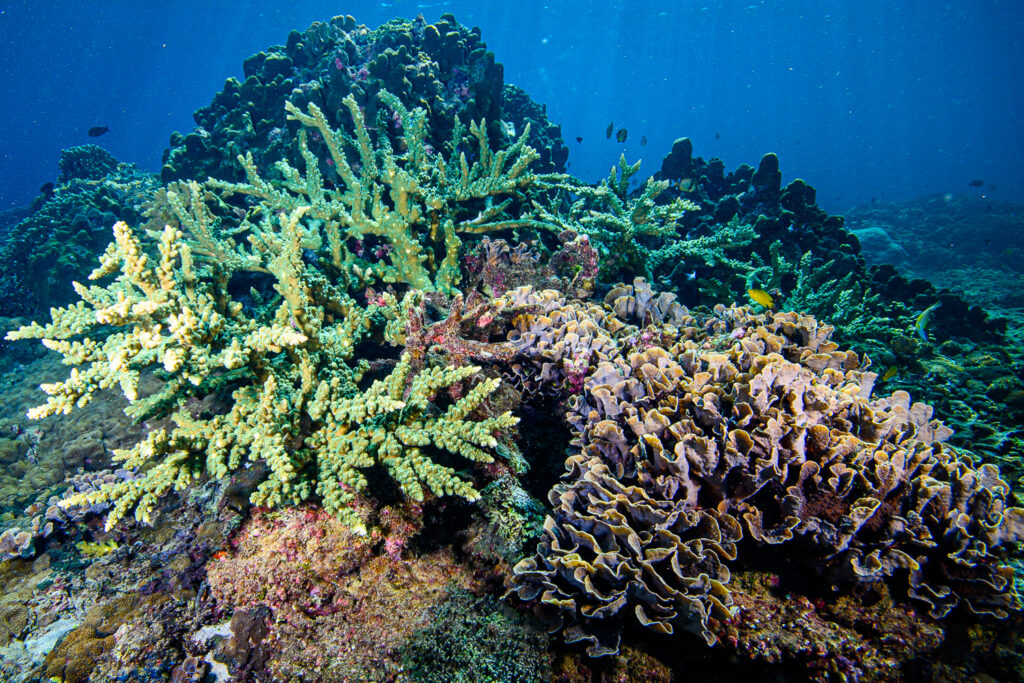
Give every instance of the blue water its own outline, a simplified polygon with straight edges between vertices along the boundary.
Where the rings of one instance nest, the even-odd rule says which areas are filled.
[[[70,146],[97,141],[120,159],[157,171],[171,132],[192,130],[192,111],[207,104],[229,76],[240,76],[242,59],[267,46],[284,42],[289,31],[344,13],[371,27],[391,18],[423,15],[430,21],[451,10],[463,24],[481,26],[484,39],[505,66],[505,81],[520,85],[547,108],[571,148],[570,171],[590,181],[604,175],[621,151],[653,173],[675,137],[692,137],[696,155],[723,158],[728,169],[772,151],[780,155],[785,180],[801,176],[819,189],[819,204],[834,212],[873,199],[896,200],[932,192],[969,191],[1002,199],[1024,200],[1022,102],[1024,12],[1018,2],[762,2],[757,0],[686,2],[479,2],[194,2],[130,2],[107,0],[95,3],[0,2],[0,87],[7,101],[0,111],[0,210],[29,203],[43,183],[56,179],[59,151]],[[625,145],[604,138],[609,121],[630,131]],[[106,125],[111,131],[97,140],[86,136],[88,127]],[[967,188],[973,179],[986,181],[981,189]]]

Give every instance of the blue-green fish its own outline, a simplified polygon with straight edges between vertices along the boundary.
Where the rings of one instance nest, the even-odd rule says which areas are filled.
[[[935,310],[941,306],[941,301],[929,307],[919,314],[917,318],[916,317],[915,327],[919,336],[923,341],[928,342],[928,337],[926,331],[927,326]]]

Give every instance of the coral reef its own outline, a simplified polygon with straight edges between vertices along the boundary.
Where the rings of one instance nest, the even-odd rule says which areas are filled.
[[[309,291],[299,279],[299,210],[281,226],[291,236],[292,252],[279,254],[268,267],[278,272],[283,297],[274,323],[261,325],[243,314],[241,304],[218,302],[196,283],[189,246],[180,243],[181,233],[168,225],[161,238],[159,265],[150,267],[138,241],[123,222],[115,226],[116,241],[108,250],[93,279],[122,270],[110,289],[76,287],[84,302],[53,312],[53,324],[25,326],[8,338],[40,337],[74,365],[90,364],[83,373],[75,369],[67,381],[43,386],[52,398],[28,414],[38,419],[87,404],[99,389],[119,385],[130,404],[127,412],[140,417],[177,408],[174,430],[155,429],[138,445],[114,456],[130,469],[156,461],[143,477],[109,485],[62,502],[63,506],[114,501],[108,529],[134,507],[137,519],[148,521],[160,495],[188,486],[202,472],[222,477],[246,461],[265,462],[271,474],[254,495],[254,502],[272,504],[303,501],[316,491],[329,509],[343,515],[353,492],[367,486],[358,470],[376,463],[384,464],[410,497],[422,499],[422,481],[436,494],[451,493],[473,498],[476,492],[447,468],[422,455],[420,448],[431,444],[477,461],[491,459],[481,448],[495,446],[494,432],[516,422],[508,413],[473,422],[466,419],[498,385],[497,380],[483,380],[438,417],[428,416],[429,397],[440,388],[468,379],[478,368],[432,369],[418,373],[406,392],[409,362],[400,362],[386,380],[379,380],[361,396],[349,397],[352,370],[339,374],[336,365],[347,360],[364,320],[358,309],[335,296],[328,304],[349,317],[335,325],[321,327],[325,310],[313,307]],[[248,376],[249,383],[233,392],[230,413],[205,419],[181,409],[194,395],[213,391],[226,381],[220,367],[234,380]],[[138,392],[140,369],[161,364],[169,379],[155,395],[140,399]],[[303,361],[296,368],[272,362],[286,348]],[[99,342],[88,335],[115,328]],[[305,449],[288,449],[285,442],[297,440]],[[303,422],[319,424],[317,429],[302,429]],[[294,329],[281,323],[291,319]]]
[[[662,196],[684,197],[699,207],[679,217],[679,233],[689,239],[721,235],[724,226],[743,226],[752,233],[734,264],[724,269],[718,261],[699,258],[652,273],[658,286],[675,291],[686,305],[707,305],[744,299],[746,288],[761,288],[772,294],[778,309],[805,312],[835,327],[835,340],[872,358],[879,367],[897,374],[887,378],[886,390],[903,389],[936,408],[955,432],[951,442],[1002,466],[1014,484],[1023,475],[1019,464],[1024,446],[1018,425],[1022,417],[1014,389],[989,391],[991,368],[999,363],[1010,369],[1002,377],[1019,376],[1021,363],[1013,350],[1016,325],[1006,325],[1017,313],[990,304],[999,297],[955,287],[948,271],[953,263],[977,270],[979,262],[961,254],[988,254],[987,265],[999,264],[1002,286],[1013,288],[1012,243],[1005,254],[995,252],[991,236],[1010,227],[1021,211],[1012,205],[945,196],[922,198],[904,206],[872,205],[851,210],[847,227],[842,217],[828,215],[815,205],[815,190],[801,179],[781,188],[778,158],[767,154],[757,169],[745,164],[727,174],[721,161],[695,158],[690,140],[677,139],[655,179],[673,182]],[[920,330],[918,315],[936,304],[941,305]],[[902,270],[878,260],[880,253],[889,253]],[[975,230],[979,236],[971,249],[961,247]],[[956,244],[953,254],[941,251],[948,244]],[[921,277],[935,278],[935,285]]]
[[[1013,308],[1024,305],[1020,284],[1022,274],[1019,257],[1024,247],[1019,227],[1024,221],[1024,208],[1019,204],[985,198],[949,194],[926,196],[899,203],[875,203],[854,207],[845,213],[846,225],[859,239],[865,259],[874,267],[892,263],[907,277],[925,279],[938,287],[951,289],[967,299],[991,307]]]
[[[439,389],[463,383],[479,370],[472,366],[422,369],[422,357],[414,378],[406,356],[387,378],[356,394],[365,365],[349,366],[356,345],[387,312],[360,307],[343,286],[377,277],[417,288],[449,291],[459,279],[459,234],[542,225],[526,216],[505,217],[513,197],[491,202],[535,182],[526,168],[536,155],[522,138],[492,154],[484,124],[471,124],[479,156],[471,166],[458,150],[463,130],[457,124],[449,162],[425,150],[425,111],[408,111],[394,95],[380,93],[406,131],[406,153],[399,159],[385,139],[376,148],[353,97],[344,98],[356,127],[354,141],[330,128],[316,104],[305,115],[288,103],[290,116],[320,133],[344,182],[343,189],[327,190],[301,130],[299,137],[306,177],[282,161],[279,168],[286,181],[273,183],[260,178],[251,155],[239,158],[249,178],[247,185],[209,181],[211,189],[257,198],[258,224],[244,218],[232,228],[213,212],[195,181],[186,185],[188,201],[170,188],[165,199],[189,234],[167,223],[159,235],[158,262],[152,266],[141,241],[123,221],[114,225],[114,238],[90,280],[119,275],[108,288],[74,286],[82,302],[53,311],[51,325],[31,324],[7,335],[9,340],[37,337],[76,367],[66,381],[42,386],[51,398],[28,415],[39,419],[87,404],[98,390],[118,385],[131,405],[126,412],[137,419],[173,415],[174,429],[157,428],[132,449],[115,454],[128,469],[154,463],[142,478],[114,483],[61,504],[115,502],[107,521],[108,529],[132,509],[139,520],[148,521],[159,498],[173,488],[184,489],[200,475],[224,476],[247,462],[267,464],[269,475],[252,498],[258,504],[300,503],[316,493],[330,512],[348,515],[347,504],[368,484],[360,469],[383,464],[409,498],[422,501],[424,483],[434,495],[454,494],[475,500],[477,492],[448,467],[435,463],[420,450],[429,445],[481,463],[492,459],[483,449],[496,447],[495,433],[516,424],[511,413],[468,419],[498,386],[497,379],[484,379],[435,416],[431,398]],[[240,271],[273,276],[276,305],[249,308],[231,297],[226,284]],[[231,409],[206,419],[186,406],[233,384]],[[377,237],[389,263],[360,266],[346,241],[362,242]],[[139,397],[140,371],[162,365],[165,382],[153,395]],[[419,239],[439,239],[443,229],[444,260],[439,263]],[[463,203],[487,199],[475,218],[460,218]],[[358,152],[358,173],[348,160],[347,151]],[[247,234],[250,249],[242,248],[234,238]],[[409,304],[402,305],[409,337]],[[393,205],[381,202],[386,187]]]
[[[431,622],[430,609],[443,601],[452,589],[473,587],[473,580],[445,551],[399,560],[372,552],[381,543],[383,529],[375,528],[366,536],[357,535],[321,510],[294,508],[272,513],[257,511],[233,539],[232,548],[209,563],[208,578],[214,598],[223,610],[248,611],[267,609],[268,632],[263,638],[274,645],[263,656],[266,669],[275,678],[313,680],[384,680],[401,669],[401,647],[416,629],[426,627]],[[242,674],[229,668],[231,675]]]
[[[741,248],[737,241],[747,236],[733,233],[723,234],[716,239],[678,240],[676,223],[685,213],[700,208],[689,200],[677,197],[664,204],[656,201],[669,187],[670,183],[649,178],[640,192],[630,196],[630,182],[639,169],[640,162],[630,165],[623,155],[607,177],[596,188],[568,177],[558,185],[563,195],[572,199],[571,205],[541,214],[543,219],[573,233],[587,235],[600,256],[600,278],[612,282],[638,275],[649,278],[663,263],[700,255],[711,263],[716,260],[731,263],[724,255],[723,244]]]
[[[333,267],[367,282],[377,278],[389,283],[405,283],[417,289],[451,292],[460,279],[458,256],[462,235],[523,228],[551,229],[548,224],[534,219],[529,211],[515,209],[523,191],[540,180],[527,170],[538,154],[525,143],[528,130],[512,144],[492,153],[484,123],[472,122],[469,130],[476,143],[474,164],[460,150],[466,130],[456,121],[448,157],[429,151],[425,141],[426,110],[409,110],[393,95],[383,90],[380,100],[392,108],[398,126],[405,132],[405,153],[398,156],[384,136],[372,141],[365,118],[352,96],[341,101],[350,112],[355,130],[355,140],[330,126],[321,109],[311,102],[306,114],[287,102],[289,117],[319,134],[326,143],[330,164],[339,177],[337,189],[326,188],[317,162],[308,146],[306,129],[299,131],[299,145],[306,172],[305,177],[283,160],[276,165],[285,182],[275,184],[261,178],[251,154],[239,158],[249,182],[242,184],[209,181],[209,186],[229,196],[237,194],[258,198],[265,207],[290,213],[304,208],[306,220],[323,222]],[[193,234],[223,231],[203,204],[193,199],[191,215],[176,211]],[[358,257],[365,252],[381,252],[375,264]],[[256,232],[260,229],[244,220],[236,232]],[[217,254],[212,246],[206,250]]]
[[[786,592],[779,576],[756,572],[747,572],[733,576],[737,614],[725,620],[711,620],[710,624],[721,644],[740,652],[745,658],[762,663],[794,662],[806,673],[806,680],[822,681],[837,680],[880,681],[891,680],[903,664],[938,648],[943,640],[942,628],[920,616],[911,607],[894,603],[883,584],[876,584],[865,594],[843,596],[838,599],[816,598]]]
[[[42,196],[6,248],[30,238],[53,257],[51,238],[72,245],[75,263],[55,274],[43,263],[10,290],[50,277],[39,293],[55,302],[49,325],[9,319],[0,382],[7,398],[0,420],[0,674],[6,680],[508,680],[610,681],[759,676],[767,680],[968,680],[967,673],[1019,679],[1024,509],[992,460],[1012,459],[1022,441],[1009,424],[1024,401],[1011,328],[959,294],[863,261],[859,239],[815,205],[815,190],[801,180],[785,186],[775,154],[726,175],[723,163],[695,158],[688,140],[677,140],[657,176],[634,188],[639,166],[622,159],[596,186],[563,174],[568,152],[542,108],[509,84],[479,35],[444,14],[438,22],[396,20],[372,31],[345,16],[319,23],[246,61],[244,83],[233,79],[196,118],[199,129],[172,139],[161,186],[93,147],[67,151],[60,186]],[[114,239],[91,274],[82,269],[97,248],[95,221],[113,225]],[[64,217],[88,212],[88,229],[68,240]],[[755,289],[760,313],[732,303]],[[28,396],[39,384],[50,398],[31,410]],[[47,381],[60,361],[72,368],[63,381]],[[23,339],[43,339],[38,355],[19,348]]]
[[[915,295],[929,289],[923,279],[949,290],[936,298],[942,305],[927,327],[931,344],[919,339],[872,356],[900,370],[891,385],[925,397],[955,430],[954,441],[1000,464],[1006,474],[1020,481],[1024,456],[1024,436],[1019,428],[1024,418],[1024,359],[1020,352],[1020,262],[1015,256],[1021,248],[1018,227],[1024,219],[1024,210],[1020,205],[959,195],[935,195],[896,204],[870,204],[847,211],[847,223],[862,243],[862,251],[877,279],[891,283],[890,289]],[[959,305],[960,296],[1009,321],[1005,335],[963,339],[979,322]],[[896,264],[911,282],[895,274],[892,264]],[[897,246],[884,252],[883,237]]]
[[[846,228],[842,217],[829,215],[816,206],[816,191],[803,180],[795,180],[782,189],[778,159],[774,154],[764,155],[757,169],[745,164],[727,174],[721,161],[694,157],[691,140],[683,138],[676,140],[654,179],[671,182],[664,194],[670,198],[684,197],[698,207],[680,218],[680,233],[690,238],[717,235],[726,224],[745,226],[753,233],[742,256],[744,280],[724,279],[715,262],[678,264],[670,262],[671,268],[653,274],[656,285],[677,291],[683,303],[712,305],[743,296],[743,289],[754,285],[772,290],[781,307],[801,310],[836,326],[837,340],[871,353],[900,337],[913,335],[913,318],[942,295],[943,305],[956,311],[938,326],[941,336],[969,336],[975,340],[1000,337],[1006,324],[988,316],[982,308],[950,293],[943,293],[924,280],[909,281],[890,270],[869,269],[860,254],[862,248],[856,236]],[[835,297],[810,300],[805,292],[790,304],[788,298],[797,288],[799,277],[813,270],[818,282],[833,281]],[[891,320],[866,334],[859,324],[847,329],[846,320],[873,319]],[[967,326],[953,324],[951,320],[970,320]]]
[[[53,417],[38,421],[28,421],[25,413],[38,402],[39,385],[62,370],[56,353],[14,368],[0,379],[6,399],[4,412],[0,416],[0,433],[7,435],[0,439],[0,526],[0,559],[17,555],[33,555],[45,547],[45,539],[55,534],[60,535],[105,508],[85,505],[61,510],[57,503],[73,494],[96,489],[103,483],[132,478],[131,472],[109,470],[111,450],[128,446],[142,437],[146,427],[134,424],[123,412],[125,400],[111,397],[62,418]],[[143,379],[143,386],[149,386],[148,379]]]

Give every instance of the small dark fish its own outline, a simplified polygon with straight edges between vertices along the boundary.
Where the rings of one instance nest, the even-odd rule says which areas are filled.
[[[614,123],[610,122],[607,127],[606,130],[606,139],[610,139],[614,130]]]
[[[88,129],[88,136],[93,137],[98,137],[103,135],[109,131],[109,128],[105,126],[96,126]]]
[[[53,182],[47,182],[40,188],[39,192],[47,196],[52,195],[54,190],[55,186]]]
[[[984,186],[985,182],[983,180],[979,179],[975,179],[971,181],[968,183],[969,187],[980,187]]]
[[[626,142],[628,135],[628,130],[624,128],[617,131],[616,138],[619,143],[623,143]]]
[[[641,146],[645,146],[647,144],[648,140],[649,139],[645,136],[642,136],[640,142]]]
[[[721,136],[719,132],[717,132],[716,131],[714,140],[719,140]]]
[[[576,139],[577,143],[582,143],[583,138],[581,136],[577,136]]]

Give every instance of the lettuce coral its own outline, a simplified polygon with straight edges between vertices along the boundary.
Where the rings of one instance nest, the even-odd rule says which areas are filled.
[[[951,431],[933,419],[930,407],[911,403],[905,392],[872,400],[873,375],[859,357],[828,340],[833,328],[796,313],[754,315],[744,308],[717,307],[713,315],[698,317],[680,310],[673,325],[624,326],[606,303],[604,316],[593,316],[590,324],[618,342],[619,351],[593,360],[581,392],[570,399],[574,454],[567,461],[567,474],[548,496],[553,507],[537,555],[516,565],[510,589],[524,600],[538,600],[554,629],[563,628],[568,642],[584,641],[593,656],[616,653],[622,618],[631,613],[640,624],[666,634],[678,626],[697,632],[711,645],[717,640],[713,621],[730,617],[729,567],[745,560],[753,547],[791,544],[823,578],[845,584],[895,580],[906,575],[908,594],[938,619],[961,603],[974,612],[1003,616],[1021,603],[1012,583],[1013,570],[1000,560],[999,546],[1024,539],[1024,509],[1009,506],[1009,488],[993,465],[974,465],[968,455],[942,444]],[[533,347],[547,350],[553,331],[542,330]],[[608,297],[624,310],[633,308],[622,290]]]

